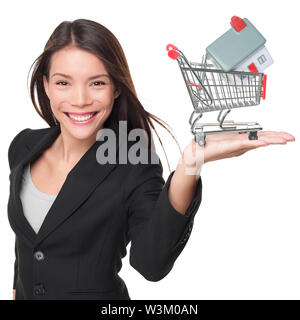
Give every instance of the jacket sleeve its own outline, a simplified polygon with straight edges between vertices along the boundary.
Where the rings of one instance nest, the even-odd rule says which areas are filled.
[[[128,237],[131,242],[129,261],[131,266],[134,268],[149,281],[158,281],[165,277],[172,269],[175,261],[186,245],[192,229],[195,215],[200,205],[202,196],[202,181],[200,177],[197,183],[195,194],[185,214],[184,215],[177,211],[169,201],[168,192],[171,180],[175,171],[172,171],[165,184],[165,182],[162,176],[163,168],[159,159],[159,164],[141,164],[133,165],[128,181],[126,183],[124,198],[128,216]]]
[[[19,146],[23,143],[22,138],[23,134],[31,129],[27,128],[21,131],[14,137],[9,146],[8,151],[8,157],[9,167],[11,171],[14,166],[16,162],[17,163],[18,156],[17,151]],[[15,256],[14,269],[13,288],[14,289],[16,288],[16,284],[18,265],[17,251],[16,238],[15,240]]]

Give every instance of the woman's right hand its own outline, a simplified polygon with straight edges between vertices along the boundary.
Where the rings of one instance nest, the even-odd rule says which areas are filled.
[[[11,300],[15,300],[15,297],[16,291],[17,290],[13,289],[13,299]]]

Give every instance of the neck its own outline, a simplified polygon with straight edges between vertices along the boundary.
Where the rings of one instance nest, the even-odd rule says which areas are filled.
[[[92,136],[87,139],[81,140],[82,139],[77,139],[72,136],[61,126],[61,132],[55,142],[56,145],[54,146],[56,150],[56,154],[58,155],[58,162],[62,162],[66,165],[72,165],[77,162],[96,141],[96,133]]]

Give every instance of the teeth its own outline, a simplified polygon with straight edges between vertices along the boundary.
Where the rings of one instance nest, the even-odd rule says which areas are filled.
[[[69,113],[68,112],[68,116],[72,119],[78,121],[84,121],[89,119],[94,116],[95,113],[92,113],[88,115],[84,116],[75,116]]]

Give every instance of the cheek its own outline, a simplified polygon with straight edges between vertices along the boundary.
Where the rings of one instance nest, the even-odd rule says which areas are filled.
[[[109,92],[101,92],[97,93],[96,92],[93,96],[92,94],[92,99],[100,105],[106,108],[107,109],[112,109],[114,102],[114,96]]]
[[[111,102],[111,101],[113,98],[113,96],[109,90],[96,90],[91,92],[90,91],[90,96],[95,100],[101,101],[107,103]]]
[[[63,102],[68,101],[68,95],[64,92],[56,90],[52,90],[50,93],[50,102],[52,109],[59,110],[60,107]]]

